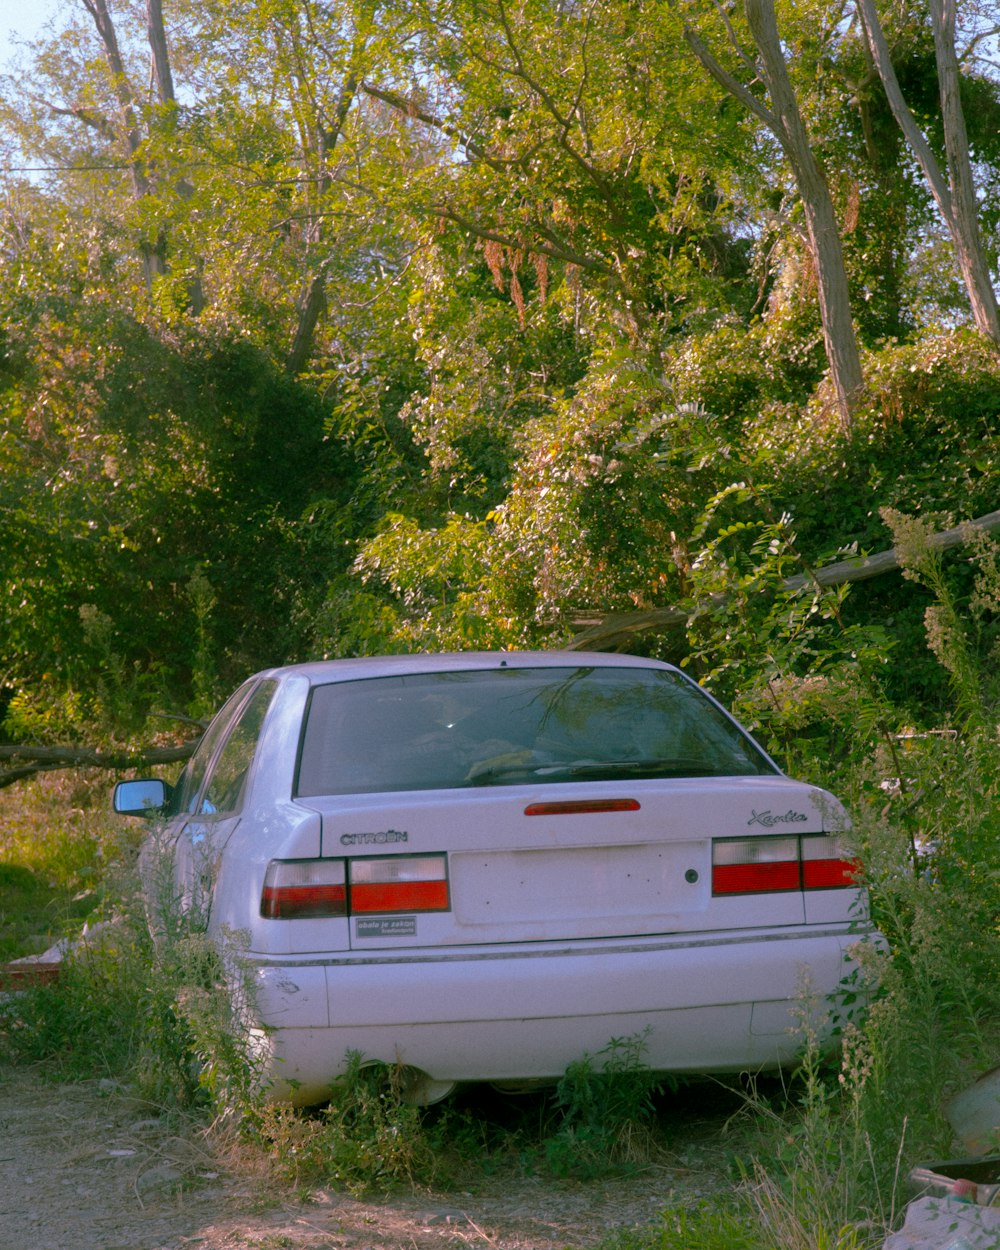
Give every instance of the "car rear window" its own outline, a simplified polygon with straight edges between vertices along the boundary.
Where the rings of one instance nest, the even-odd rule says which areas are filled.
[[[589,780],[774,774],[775,767],[738,725],[682,675],[666,669],[581,667],[505,668],[406,675],[334,683],[314,688],[308,709],[300,758],[297,793],[302,796],[418,790]]]

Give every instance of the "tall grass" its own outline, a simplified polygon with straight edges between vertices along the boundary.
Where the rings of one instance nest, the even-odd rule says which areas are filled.
[[[130,851],[108,810],[106,778],[95,774],[59,772],[0,790],[0,960],[5,961],[27,954],[40,953],[104,905],[107,878]]]

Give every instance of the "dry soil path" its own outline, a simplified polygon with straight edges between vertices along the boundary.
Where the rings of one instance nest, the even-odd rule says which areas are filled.
[[[657,1223],[663,1210],[725,1183],[725,1154],[721,1131],[734,1106],[717,1100],[707,1108],[696,1098],[679,1106],[678,1152],[638,1176],[599,1182],[555,1182],[516,1173],[477,1183],[474,1191],[409,1193],[385,1199],[360,1199],[327,1187],[295,1195],[242,1168],[227,1167],[209,1141],[196,1132],[181,1135],[111,1082],[52,1084],[31,1070],[0,1070],[0,1250],[321,1250],[457,1250],[458,1246],[493,1250],[557,1250],[592,1247],[616,1231]]]

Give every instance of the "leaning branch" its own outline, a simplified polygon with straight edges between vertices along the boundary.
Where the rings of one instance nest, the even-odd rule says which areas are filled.
[[[578,632],[568,644],[569,649],[582,650],[612,649],[623,645],[635,635],[687,624],[693,614],[689,609],[673,606],[629,613],[609,614]],[[781,587],[787,592],[794,592],[810,585],[825,588],[847,583],[867,580],[900,568],[896,547],[870,556],[850,558],[809,573],[786,578]],[[962,545],[966,540],[967,527],[972,526],[988,533],[1000,531],[1000,510],[931,536],[928,541],[931,549],[943,551]],[[724,603],[725,595],[712,595],[710,602],[714,605]]]
[[[541,225],[535,224],[532,229],[550,242],[533,241],[530,250],[562,262],[574,265],[583,270],[600,274],[621,286],[621,280],[609,266],[570,247]],[[427,212],[442,219],[449,221],[478,238],[499,243],[514,250],[524,244],[523,238],[485,227],[459,213],[450,205],[430,206]]]

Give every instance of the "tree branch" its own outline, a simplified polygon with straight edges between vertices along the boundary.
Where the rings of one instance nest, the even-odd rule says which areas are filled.
[[[513,166],[524,165],[537,150],[540,144],[535,144],[528,153],[512,159],[502,159],[495,157],[450,123],[423,108],[410,97],[365,82],[361,84],[361,90],[370,97],[381,101],[407,116],[432,127],[456,142],[468,153],[498,173],[503,173]]]
[[[117,136],[112,126],[105,117],[81,106],[65,107],[60,107],[40,97],[32,95],[28,97],[42,106],[55,116],[61,116],[72,117],[98,132],[105,138],[112,141],[116,140]]]
[[[118,770],[183,762],[191,756],[199,740],[195,739],[179,746],[152,748],[136,751],[105,751],[81,747],[51,747],[16,745],[0,745],[0,761],[10,761],[12,766],[0,771],[0,789],[41,772],[70,768],[88,767]]]
[[[620,278],[611,267],[602,262],[577,252],[565,244],[544,227],[536,225],[532,228],[549,241],[545,243],[536,242],[531,245],[532,250],[556,260],[575,265],[590,272],[595,272],[613,280],[616,284],[621,285]],[[514,250],[525,247],[524,240],[480,225],[456,212],[449,204],[428,210],[433,214],[446,219],[482,239],[496,242]]]
[[[676,606],[643,611],[605,615],[599,621],[587,624],[567,645],[570,650],[609,649],[623,645],[633,635],[685,624],[691,619],[692,611]],[[828,587],[870,579],[900,568],[896,547],[870,556],[855,557],[829,565],[808,574],[801,574],[785,579],[782,584],[783,591],[793,592],[809,585]],[[965,542],[966,527],[970,525],[989,534],[1000,530],[1000,509],[931,536],[928,543],[934,550],[945,551],[961,545]],[[717,604],[725,603],[725,595],[712,595],[710,602]]]
[[[951,195],[940,166],[904,97],[892,62],[891,53],[872,0],[858,0],[857,6],[868,47],[892,112],[926,177],[939,208],[946,221],[952,223],[953,209]]]
[[[749,88],[721,65],[695,30],[685,22],[684,27],[684,35],[685,41],[704,68],[724,89],[740,101],[774,133],[778,135],[780,126],[779,119],[768,107],[751,92]]]

